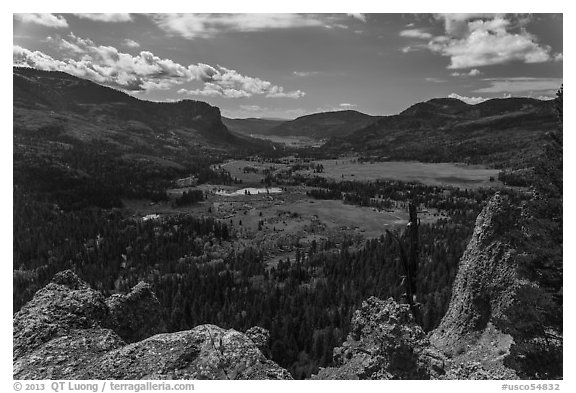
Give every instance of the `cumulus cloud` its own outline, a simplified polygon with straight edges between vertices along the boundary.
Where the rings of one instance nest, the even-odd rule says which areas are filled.
[[[452,98],[460,100],[469,104],[477,104],[485,101],[489,99],[490,98],[480,97],[469,97],[460,95],[456,93],[451,93],[448,97],[448,98]]]
[[[517,77],[515,78],[502,78],[482,79],[490,85],[488,86],[474,90],[474,92],[481,93],[505,93],[517,95],[530,95],[534,94],[545,95],[552,94],[558,90],[562,83],[562,79],[558,78],[539,78]]]
[[[75,13],[74,15],[80,18],[94,21],[105,22],[127,22],[132,21],[132,16],[128,13]]]
[[[281,29],[303,27],[322,26],[326,25],[320,18],[314,15],[306,14],[260,14],[155,14],[150,17],[160,28],[169,33],[182,36],[189,39],[210,37],[221,32],[245,32],[260,31],[270,29]]]
[[[122,43],[126,46],[132,48],[136,48],[140,47],[140,44],[137,42],[131,39],[124,39]]]
[[[14,14],[14,18],[19,21],[25,23],[32,23],[48,27],[59,28],[67,28],[68,24],[66,20],[63,16],[51,14],[52,13],[30,13],[26,14]]]
[[[366,15],[362,13],[348,13],[347,15],[359,20],[365,23],[366,21]]]
[[[474,76],[478,76],[482,74],[478,69],[472,69],[468,72],[455,72],[451,73],[451,76],[456,77],[463,77]]]
[[[406,29],[408,30],[403,30],[398,34],[402,37],[414,38],[421,39],[428,39],[432,38],[432,34],[425,32],[420,29]]]
[[[298,90],[289,92],[285,92],[283,87],[274,85],[270,82],[257,78],[242,75],[235,70],[220,66],[217,66],[207,78],[203,78],[204,85],[202,89],[196,89],[192,90],[184,89],[180,89],[177,93],[196,96],[219,96],[227,98],[234,98],[251,97],[255,95],[262,95],[269,98],[300,98],[306,94],[302,91]]]
[[[460,69],[510,63],[510,62],[539,63],[550,61],[554,59],[551,47],[539,44],[536,37],[528,32],[524,27],[512,26],[511,21],[502,15],[472,14],[443,14],[439,16],[444,22],[446,35],[436,36],[429,42],[428,47],[431,51],[450,58],[449,69]],[[512,27],[518,31],[512,32]]]
[[[59,70],[103,84],[124,90],[137,92],[155,89],[167,89],[190,82],[199,82],[203,85],[201,89],[191,90],[181,89],[178,93],[202,96],[220,96],[232,98],[248,97],[259,95],[276,98],[278,97],[301,98],[305,93],[299,90],[286,92],[282,87],[256,77],[245,76],[236,71],[219,65],[215,66],[199,63],[185,66],[168,59],[161,58],[148,51],[142,51],[137,55],[123,53],[111,46],[96,45],[92,40],[78,37],[71,33],[65,38],[59,37],[48,37],[48,41],[61,53],[66,55],[61,61],[38,51],[34,52],[19,46],[13,46],[13,65],[49,70]]]

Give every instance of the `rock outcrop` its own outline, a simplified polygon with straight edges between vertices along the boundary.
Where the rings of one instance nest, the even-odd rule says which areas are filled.
[[[115,325],[115,331],[127,342],[132,343],[142,340],[155,334],[168,332],[164,320],[164,311],[156,296],[152,291],[150,285],[144,282],[139,282],[127,295],[115,294],[109,297],[106,302],[110,310],[112,319]]]
[[[13,325],[14,358],[16,359],[54,339],[66,336],[72,331],[83,329],[112,327],[112,322],[109,310],[106,304],[105,298],[101,293],[90,288],[71,271],[64,271],[55,275],[51,283],[37,292],[32,300],[28,303],[14,316]]]
[[[227,330],[211,325],[200,325],[191,330],[174,333],[154,334],[166,329],[159,316],[151,314],[159,311],[159,303],[147,284],[140,283],[127,295],[107,299],[100,293],[92,289],[71,271],[64,271],[56,275],[51,283],[36,293],[33,299],[14,315],[13,326],[13,377],[17,379],[292,379],[287,371],[265,357],[251,337],[231,329]],[[125,342],[139,340],[131,344]]]
[[[519,205],[511,203],[508,197],[496,193],[478,217],[473,235],[460,261],[448,309],[438,328],[433,331],[430,338],[431,343],[449,357],[447,377],[451,379],[490,379],[545,378],[556,374],[561,361],[562,343],[561,334],[548,327],[546,311],[551,309],[554,302],[551,297],[534,279],[533,261],[538,259],[539,246],[532,244],[528,235],[531,220],[529,210],[525,204]]]
[[[201,325],[191,330],[174,333],[159,334],[142,341],[109,352],[100,358],[98,363],[88,368],[80,377],[88,379],[227,379],[233,380],[243,379],[292,379],[288,372],[271,361],[266,359],[255,344],[247,336],[232,329],[226,330],[213,325]]]
[[[439,326],[432,335],[431,339],[435,346],[445,349],[453,349],[469,342],[480,336],[490,322],[502,317],[510,305],[520,279],[517,273],[517,260],[518,252],[512,244],[512,234],[517,228],[520,210],[510,205],[508,199],[496,193],[478,217],[473,235],[459,263],[458,272],[453,285],[452,296],[448,309]]]
[[[425,333],[415,321],[408,305],[396,303],[392,298],[384,301],[371,296],[354,314],[351,322],[351,331],[342,346],[334,349],[334,359],[335,367],[321,369],[314,379],[437,379],[444,375],[444,358],[441,353],[432,348]]]
[[[270,333],[268,330],[258,326],[254,326],[246,331],[245,333],[256,345],[264,355],[268,358],[270,357],[270,349],[269,345],[270,337]]]

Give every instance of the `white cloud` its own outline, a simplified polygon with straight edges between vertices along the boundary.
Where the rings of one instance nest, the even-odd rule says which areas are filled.
[[[446,80],[438,78],[432,77],[428,77],[424,79],[428,82],[439,83],[443,83],[447,82]]]
[[[469,104],[477,104],[485,101],[489,99],[490,98],[480,97],[472,97],[462,96],[458,94],[454,93],[451,93],[448,97],[448,98],[452,98],[460,100]]]
[[[553,94],[554,92],[558,90],[562,83],[562,79],[558,78],[539,78],[517,77],[515,78],[500,78],[484,79],[484,81],[488,82],[489,86],[474,90],[474,92],[481,93],[507,93],[517,95],[532,95],[532,93],[543,95]]]
[[[341,103],[340,102],[339,107],[346,110],[349,110],[353,108],[357,107],[357,105],[349,103]]]
[[[549,46],[539,44],[535,36],[527,32],[524,27],[519,28],[518,32],[511,32],[511,21],[500,15],[491,15],[488,20],[486,14],[444,14],[438,17],[444,20],[446,35],[434,37],[427,45],[431,51],[450,58],[449,69],[460,69],[510,63],[511,62],[540,63],[554,60]]]
[[[478,69],[472,69],[468,72],[454,72],[450,74],[451,76],[456,77],[463,77],[474,76],[478,76],[482,74]]]
[[[300,77],[305,77],[309,76],[316,75],[320,72],[317,71],[295,71],[294,70],[293,75]]]
[[[105,22],[127,22],[132,21],[132,16],[128,13],[76,13],[74,15],[80,18],[94,21]]]
[[[406,29],[408,30],[403,30],[398,34],[402,37],[414,38],[421,39],[428,39],[432,38],[432,34],[425,32],[420,29]]]
[[[117,88],[130,91],[145,91],[153,89],[169,89],[175,86],[194,81],[202,83],[202,88],[193,90],[180,89],[178,93],[201,96],[219,96],[231,98],[249,97],[257,95],[274,98],[299,98],[305,95],[301,90],[285,91],[283,87],[275,85],[268,81],[255,77],[245,76],[236,71],[219,65],[215,66],[201,63],[185,66],[168,59],[163,59],[147,51],[142,51],[137,55],[119,52],[115,47],[97,45],[89,39],[80,38],[71,33],[66,39],[59,37],[48,37],[48,41],[59,51],[67,56],[62,60],[57,60],[39,51],[33,52],[18,46],[13,47],[13,65],[31,67],[46,70],[59,70]]]
[[[124,39],[123,41],[123,45],[124,45],[131,48],[136,48],[140,47],[140,44],[137,42],[131,39]]]
[[[347,15],[359,20],[365,23],[366,21],[366,15],[362,13],[348,13]]]
[[[187,89],[180,89],[177,93],[182,94],[196,96],[220,96],[226,98],[236,98],[251,97],[255,95],[262,95],[268,98],[291,98],[295,99],[303,97],[305,93],[299,90],[289,92],[285,92],[283,87],[274,85],[267,81],[256,78],[241,75],[237,71],[218,66],[217,73],[211,76],[209,82],[205,81],[203,88],[191,90]]]
[[[61,28],[67,28],[68,24],[66,20],[63,16],[51,14],[52,13],[31,13],[27,14],[14,14],[14,18],[19,21],[25,23],[32,23],[48,27]]]
[[[185,38],[193,39],[199,37],[206,38],[222,32],[243,32],[260,31],[270,29],[280,29],[319,26],[324,26],[325,24],[320,18],[309,14],[286,14],[155,14],[151,16],[152,20],[161,28],[169,33],[179,35]]]

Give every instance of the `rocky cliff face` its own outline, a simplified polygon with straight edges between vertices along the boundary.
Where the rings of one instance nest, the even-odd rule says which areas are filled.
[[[351,331],[346,340],[341,347],[334,349],[334,362],[336,367],[322,369],[314,379],[439,379],[444,373],[444,356],[431,346],[426,335],[420,326],[416,324],[408,305],[396,303],[392,298],[384,301],[371,296],[354,314],[351,323]]]
[[[551,294],[538,283],[535,267],[544,244],[532,244],[529,234],[535,222],[526,203],[520,205],[512,204],[508,197],[496,194],[489,202],[478,217],[472,238],[459,264],[459,269],[454,283],[449,307],[439,326],[431,335],[430,342],[450,357],[447,377],[453,379],[480,379],[551,378],[561,371],[562,335],[555,330],[548,313],[561,313]]]
[[[211,325],[202,325],[188,331],[173,333],[155,334],[166,330],[161,318],[152,314],[158,311],[158,300],[146,284],[140,283],[128,294],[105,299],[101,293],[93,290],[70,270],[56,275],[50,284],[36,293],[33,299],[14,315],[13,328],[13,373],[15,379],[292,379],[287,371],[265,357],[258,347],[263,345],[261,340],[256,343],[248,336],[232,329],[227,330]],[[265,331],[259,331],[259,337],[265,336]]]
[[[511,235],[517,227],[520,210],[511,206],[506,198],[497,194],[489,202],[478,217],[472,238],[460,261],[457,275],[453,287],[451,300],[447,311],[440,324],[431,337],[434,344],[439,347],[449,349],[476,337],[495,319],[501,317],[510,304],[519,278],[516,272],[518,252],[512,244]]]

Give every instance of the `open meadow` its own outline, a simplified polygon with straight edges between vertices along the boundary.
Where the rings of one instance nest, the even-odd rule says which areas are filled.
[[[361,163],[355,158],[341,158],[343,159],[323,160],[316,161],[315,164],[321,164],[324,168],[323,172],[314,174],[316,175],[337,180],[373,181],[378,179],[395,180],[410,182],[420,182],[427,185],[442,186],[452,186],[462,188],[492,187],[498,184],[497,178],[499,170],[476,165],[469,165],[458,163],[426,163],[410,161],[404,162],[391,161],[385,162]],[[301,171],[304,173],[313,171]],[[490,181],[491,177],[495,181]]]

